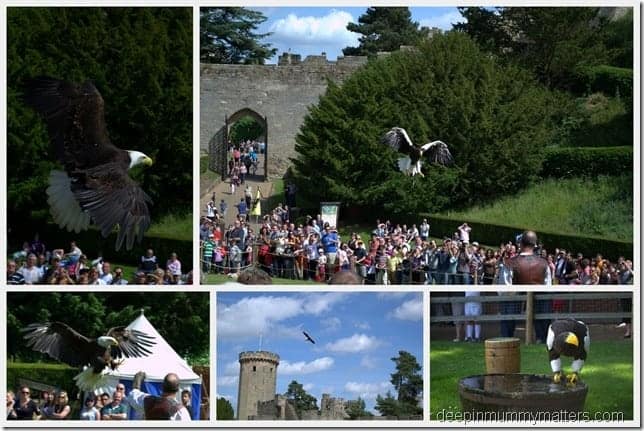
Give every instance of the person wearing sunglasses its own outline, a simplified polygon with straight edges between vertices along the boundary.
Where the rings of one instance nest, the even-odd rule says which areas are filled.
[[[24,385],[20,387],[19,396],[14,405],[14,409],[18,420],[32,420],[39,419],[41,412],[38,406],[35,401],[30,398],[30,388]]]

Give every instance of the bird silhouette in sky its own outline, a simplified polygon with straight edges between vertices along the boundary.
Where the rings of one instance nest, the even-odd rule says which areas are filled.
[[[313,344],[315,344],[315,342],[309,334],[304,331],[302,331],[302,332],[306,338],[306,341],[308,341],[312,343]]]

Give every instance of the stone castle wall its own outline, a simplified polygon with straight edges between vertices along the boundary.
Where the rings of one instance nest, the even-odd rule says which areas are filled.
[[[310,106],[318,103],[320,95],[324,93],[327,87],[327,79],[341,83],[367,61],[365,57],[344,57],[335,62],[327,61],[325,56],[309,56],[302,62],[297,55],[286,54],[281,57],[278,65],[240,65],[202,64],[200,70],[200,148],[202,153],[208,152],[208,143],[219,129],[224,126],[226,116],[230,117],[239,110],[248,108],[267,118],[268,132],[269,174],[274,175],[282,175],[290,164],[288,159],[294,156],[295,137]]]

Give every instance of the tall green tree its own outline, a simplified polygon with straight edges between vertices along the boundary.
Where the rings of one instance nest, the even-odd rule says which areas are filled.
[[[553,118],[560,108],[553,95],[535,81],[528,73],[513,66],[503,66],[478,48],[470,38],[462,33],[451,32],[444,35],[436,35],[413,51],[396,52],[385,58],[375,59],[349,77],[341,87],[331,83],[317,105],[310,109],[296,138],[293,180],[309,202],[335,200],[381,214],[398,215],[437,211],[483,202],[505,193],[514,193],[538,176],[545,146],[552,142],[554,135]],[[396,126],[405,128],[414,142],[419,145],[438,138],[448,144],[456,163],[450,167],[437,166],[425,161],[424,177],[403,175],[395,164],[400,154],[379,143],[383,133]],[[316,187],[310,187],[310,180],[316,181]]]
[[[217,420],[234,420],[234,411],[232,406],[230,402],[226,399],[222,397],[218,397],[216,401],[216,408]]]
[[[404,415],[411,414],[418,414],[422,413],[422,408],[418,406],[418,398],[422,395],[423,387],[423,380],[421,372],[421,367],[418,363],[414,355],[405,351],[399,351],[399,356],[390,359],[396,364],[396,370],[391,376],[391,382],[398,394],[397,402],[398,401],[400,413]]]
[[[399,403],[397,399],[388,391],[385,396],[377,395],[376,400],[376,404],[375,409],[380,412],[382,416],[396,417],[400,416],[400,412]]]
[[[108,132],[113,143],[122,149],[135,149],[150,155],[156,164],[137,178],[154,202],[151,212],[153,222],[168,213],[185,213],[187,208],[192,208],[192,119],[192,8],[120,8],[62,8],[13,7],[7,9],[7,162],[8,225],[15,228],[26,221],[32,225],[51,220],[45,195],[50,170],[59,166],[51,147],[45,124],[39,116],[22,102],[22,83],[29,77],[45,75],[76,82],[92,79],[104,98]]]
[[[601,64],[608,60],[608,53],[601,36],[607,20],[600,15],[598,7],[509,7],[497,8],[467,7],[458,9],[468,21],[455,25],[455,29],[465,32],[476,40],[483,49],[509,61],[513,61],[535,73],[539,80],[551,88],[569,89],[575,78],[575,73],[580,67]]]
[[[317,403],[317,399],[311,395],[307,393],[302,384],[298,383],[297,381],[293,380],[288,386],[287,390],[284,394],[288,400],[292,402],[300,419],[303,411],[312,410],[318,410]]]
[[[233,124],[230,129],[229,140],[235,144],[248,140],[255,140],[263,134],[265,133],[263,126],[257,122],[254,118],[248,116],[242,118]]]
[[[342,50],[344,55],[374,55],[381,51],[389,52],[398,50],[401,45],[415,45],[428,36],[429,28],[419,28],[419,24],[411,20],[411,13],[407,7],[369,7],[365,13],[359,17],[358,23],[350,23],[346,26],[349,31],[361,34],[358,47],[346,47]]]
[[[234,64],[264,64],[265,60],[271,58],[276,52],[276,48],[271,48],[270,43],[262,43],[261,40],[272,33],[257,33],[257,27],[267,19],[261,12],[241,7],[205,7],[201,9],[200,30],[200,58],[202,62],[209,63]]]
[[[371,412],[367,411],[365,402],[362,398],[358,397],[357,400],[353,400],[347,401],[346,412],[351,420],[356,420],[362,418],[374,416]]]

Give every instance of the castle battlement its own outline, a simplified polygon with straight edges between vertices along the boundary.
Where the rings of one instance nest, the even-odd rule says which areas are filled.
[[[265,351],[246,351],[248,352],[243,352],[239,354],[239,362],[246,361],[265,361],[277,364],[279,364],[280,359],[279,355],[271,352]]]

